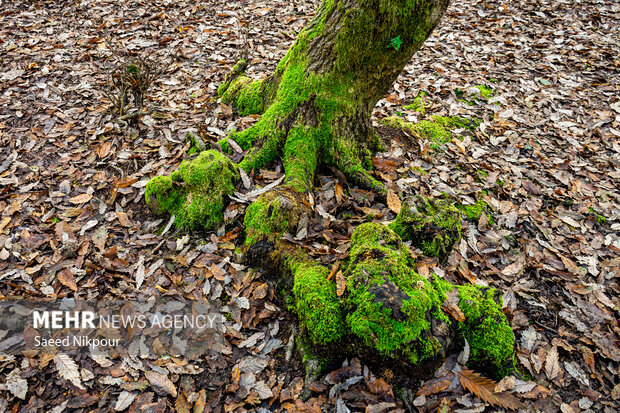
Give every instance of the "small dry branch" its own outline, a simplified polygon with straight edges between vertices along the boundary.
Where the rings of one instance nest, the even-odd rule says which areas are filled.
[[[110,41],[105,40],[116,61],[112,66],[107,68],[107,83],[103,93],[113,105],[113,109],[118,116],[117,121],[123,127],[128,127],[128,122],[145,115],[151,114],[154,110],[143,111],[147,98],[149,89],[158,78],[167,70],[169,63],[155,62],[137,54],[131,54],[119,46],[114,46]]]

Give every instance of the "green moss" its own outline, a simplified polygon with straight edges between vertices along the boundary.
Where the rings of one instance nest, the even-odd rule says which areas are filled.
[[[327,280],[329,270],[315,263],[302,260],[295,260],[289,264],[294,276],[294,286],[293,291],[295,298],[295,310],[307,336],[314,345],[325,345],[339,340],[345,334],[345,327],[343,321],[342,307],[336,294],[334,283]]]
[[[426,256],[437,257],[441,260],[445,260],[454,245],[461,237],[461,216],[458,210],[446,200],[429,198],[418,196],[406,200],[397,218],[388,226],[404,239],[412,241],[412,245],[423,251]]]
[[[360,108],[368,106],[368,102],[381,97],[368,94],[376,93],[375,88],[369,88],[370,74],[394,71],[393,76],[397,76],[414,52],[421,45],[436,22],[426,18],[432,14],[435,3],[408,1],[392,4],[383,0],[378,8],[367,5],[355,9],[355,13],[346,8],[336,11],[335,7],[342,7],[342,3],[331,0],[322,3],[312,21],[298,36],[297,40],[278,65],[270,81],[274,82],[272,103],[265,107],[263,116],[253,127],[241,132],[232,132],[228,139],[234,139],[243,149],[248,150],[256,144],[261,144],[262,149],[257,149],[244,169],[261,167],[278,155],[277,150],[283,147],[286,136],[280,132],[294,126],[300,114],[299,128],[303,128],[308,122],[307,113],[299,114],[309,110],[312,114],[310,124],[314,138],[311,148],[324,163],[337,166],[356,183],[384,192],[384,188],[368,173],[369,153],[379,145],[378,136],[372,136],[366,142],[358,136],[352,136],[350,129],[337,120],[358,115]],[[336,60],[328,71],[308,67],[311,63],[308,53],[311,41],[322,34],[329,16],[337,11],[344,14],[334,43]],[[248,103],[245,107],[256,109],[261,87],[257,84],[251,83],[241,75],[221,91],[224,101],[238,91],[241,95],[246,94]],[[375,27],[379,20],[386,27],[374,29],[384,37],[373,43],[376,47],[362,46],[356,39],[366,38],[368,27]],[[293,168],[290,179],[299,190],[304,185],[299,178],[299,168]],[[402,43],[398,51],[384,47],[390,40],[400,36]],[[219,143],[224,150],[229,150],[226,138]],[[311,170],[313,161],[302,166]]]
[[[288,221],[282,216],[281,209],[281,199],[277,198],[271,200],[263,198],[259,198],[250,205],[246,210],[244,220],[244,224],[246,228],[246,245],[251,245],[255,243],[260,239],[267,236],[277,239],[288,229]]]
[[[407,122],[398,117],[387,117],[381,120],[382,124],[406,131],[419,139],[426,139],[437,147],[440,145],[451,141],[452,137],[451,130],[462,128],[473,130],[479,125],[480,121],[459,117],[448,117],[432,116],[430,120],[423,120],[417,123]]]
[[[445,297],[443,289],[413,271],[413,260],[407,248],[398,235],[385,226],[375,223],[365,223],[356,228],[351,241],[350,263],[346,271],[346,290],[347,325],[353,335],[365,345],[373,349],[383,356],[395,359],[405,357],[411,364],[416,364],[427,358],[436,356],[441,347],[438,341],[433,337],[430,320],[431,314],[437,314],[436,322],[450,322],[440,309]]]
[[[264,100],[266,91],[264,87],[264,79],[255,80],[244,83],[236,95],[234,100],[235,106],[241,115],[245,116],[253,114],[261,114],[264,109]],[[226,92],[222,98],[222,102],[231,101],[233,96]]]
[[[270,191],[262,195],[247,208],[244,220],[244,224],[246,229],[246,236],[245,245],[250,246],[262,239],[266,239],[270,241],[277,241],[284,233],[296,231],[299,220],[304,213],[305,204],[299,201],[300,194],[291,188],[281,187],[280,188]]]
[[[227,104],[235,102],[240,93],[243,88],[251,82],[251,80],[248,76],[240,75],[235,78],[230,83],[225,90],[220,96],[223,103]]]
[[[426,111],[427,101],[426,103],[425,97],[429,95],[424,91],[420,91],[416,97],[415,97],[413,102],[405,107],[405,109],[410,110],[416,111],[422,113],[423,115]]]
[[[236,80],[239,77],[245,77],[247,80],[247,76],[242,76],[242,75],[247,67],[247,63],[245,59],[240,59],[235,65],[231,71],[226,77],[224,81],[218,88],[218,96],[222,96],[226,93],[232,82]]]
[[[397,234],[380,223],[361,224],[355,231],[351,240],[350,260],[345,272],[347,289],[343,298],[343,304],[346,314],[346,324],[352,335],[364,345],[373,349],[383,356],[398,360],[405,360],[414,365],[436,356],[444,349],[433,333],[434,328],[445,331],[455,321],[443,312],[442,307],[447,293],[455,288],[452,284],[438,277],[427,279],[415,273],[413,259]],[[501,300],[496,290],[485,287],[469,285],[457,287],[460,299],[459,306],[465,316],[465,321],[458,324],[457,330],[462,337],[466,338],[470,346],[470,365],[501,377],[514,367],[514,336],[501,309]]]
[[[318,159],[321,143],[320,131],[316,129],[308,127],[296,126],[289,131],[284,150],[284,165],[286,173],[286,184],[301,193],[306,193],[312,190],[313,186],[313,179],[318,163]]]
[[[596,212],[593,207],[589,207],[589,211],[594,215],[598,224],[604,224],[606,221],[606,217]]]
[[[465,322],[459,323],[458,330],[468,342],[470,346],[470,355],[468,365],[480,371],[488,372],[496,377],[502,377],[509,373],[515,367],[514,350],[514,335],[501,309],[501,297],[495,289],[469,285],[467,286],[457,286],[460,300],[459,306],[465,317]]]
[[[186,160],[181,163],[180,167],[169,176],[157,176],[150,180],[145,191],[145,198],[148,206],[156,213],[168,213],[175,216],[175,225],[180,229],[191,230],[199,228],[214,229],[223,221],[224,196],[235,191],[234,182],[239,179],[237,168],[226,156],[216,151],[211,150],[201,152],[193,161]]]
[[[492,215],[488,212],[489,210],[488,205],[482,199],[478,199],[475,204],[466,205],[457,203],[455,205],[458,210],[462,212],[465,218],[470,221],[476,223],[480,218],[483,213],[486,213],[489,222],[492,226],[494,223],[494,219]]]
[[[490,86],[486,85],[482,84],[484,85],[477,85],[476,88],[478,89],[481,96],[488,100],[490,98],[494,95],[494,91]]]

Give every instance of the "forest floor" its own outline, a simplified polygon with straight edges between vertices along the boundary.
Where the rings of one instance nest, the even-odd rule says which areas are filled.
[[[366,411],[499,411],[497,399],[463,387],[454,371],[457,353],[434,376],[393,387],[393,372],[379,367],[367,368],[357,359],[309,384],[298,359],[284,360],[295,322],[268,275],[235,263],[233,256],[247,202],[233,202],[226,210],[227,223],[215,233],[178,233],[172,228],[162,234],[169,218],[150,215],[142,198],[149,177],[171,172],[187,154],[186,132],[199,130],[208,139],[221,139],[232,127],[245,128],[257,121],[255,117],[238,118],[215,98],[217,87],[241,53],[244,30],[253,62],[248,71],[253,78],[268,75],[312,15],[317,1],[280,2],[272,0],[190,2],[186,1],[0,1],[0,298],[78,298],[93,300],[161,296],[195,299],[204,297],[227,305],[225,342],[201,360],[97,359],[81,354],[65,365],[46,357],[0,356],[0,412],[123,411]],[[456,130],[442,142],[419,142],[399,130],[378,128],[391,144],[373,160],[377,177],[396,193],[430,195],[480,207],[487,213],[464,221],[463,237],[445,264],[420,259],[416,270],[423,275],[435,274],[462,283],[486,284],[501,291],[505,312],[515,332],[517,359],[524,376],[504,378],[496,390],[512,393],[528,411],[616,412],[620,398],[618,319],[620,263],[620,4],[608,0],[454,1],[439,26],[373,113],[375,122],[392,115],[414,122],[433,116],[457,115],[483,120],[475,131]],[[372,193],[353,188],[328,169],[317,176],[315,223],[296,241],[327,266],[346,257],[354,226],[367,220],[394,220],[394,205],[382,205]],[[120,44],[128,52],[148,57],[166,70],[149,92],[148,106],[158,112],[141,118],[133,136],[115,122],[105,95],[106,68],[115,62],[110,45]],[[238,200],[252,199],[252,192],[282,177],[281,164],[253,173],[239,188]],[[0,352],[12,345],[0,328]]]

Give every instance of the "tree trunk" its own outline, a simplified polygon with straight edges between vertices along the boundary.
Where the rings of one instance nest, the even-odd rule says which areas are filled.
[[[413,270],[413,261],[401,238],[408,239],[427,254],[445,258],[460,235],[460,215],[453,207],[425,199],[408,203],[390,229],[380,224],[363,224],[353,234],[350,260],[342,265],[347,288],[344,294],[337,295],[334,283],[327,279],[328,270],[307,257],[301,249],[283,240],[284,233],[297,233],[298,226],[312,216],[308,194],[312,192],[315,172],[320,163],[337,167],[354,183],[384,193],[384,187],[370,175],[370,156],[379,146],[379,141],[371,126],[370,118],[373,107],[387,92],[405,66],[430,34],[445,11],[449,0],[324,0],[313,19],[301,33],[271,77],[254,81],[244,74],[248,63],[242,60],[236,65],[218,91],[224,102],[232,103],[240,114],[263,114],[252,128],[231,134],[219,144],[225,152],[231,139],[249,152],[237,166],[218,151],[204,151],[193,160],[187,160],[170,176],[156,177],[146,186],[146,201],[154,211],[175,214],[177,225],[186,229],[215,228],[221,222],[225,196],[233,192],[239,168],[249,172],[282,157],[285,170],[285,180],[282,186],[263,195],[247,208],[244,221],[246,234],[243,250],[250,262],[269,270],[290,285],[306,344],[322,357],[336,353],[358,354],[377,361],[429,370],[466,337],[470,345],[473,364],[505,373],[513,364],[513,336],[494,291],[471,286],[455,288],[446,281],[435,278],[426,280]],[[443,308],[445,299],[452,299],[452,307]]]
[[[240,62],[219,91],[225,102],[234,102],[241,114],[264,113],[258,124],[248,130],[229,136],[245,149],[252,148],[252,152],[240,166],[246,170],[261,167],[279,155],[278,149],[283,147],[287,185],[303,193],[310,189],[318,160],[337,167],[356,183],[377,190],[384,189],[368,174],[370,154],[377,149],[379,142],[371,127],[370,116],[376,102],[386,94],[405,66],[437,25],[447,6],[449,0],[327,0],[322,3],[313,19],[300,34],[271,77],[265,80],[252,81],[243,74],[245,62]]]

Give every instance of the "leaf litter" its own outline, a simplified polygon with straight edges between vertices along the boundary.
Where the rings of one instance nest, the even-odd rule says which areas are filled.
[[[119,411],[164,411],[168,405],[179,411],[314,411],[329,410],[346,411],[480,411],[519,406],[546,411],[614,411],[618,408],[620,347],[618,337],[619,215],[620,95],[617,52],[619,5],[596,1],[453,2],[440,25],[374,112],[375,120],[395,115],[414,122],[429,116],[459,115],[481,120],[475,131],[454,130],[452,140],[437,146],[382,127],[378,130],[390,145],[373,159],[376,175],[391,191],[385,206],[371,192],[352,187],[337,174],[317,176],[318,187],[310,200],[316,215],[289,238],[333,271],[332,280],[343,294],[346,287],[336,265],[347,257],[352,229],[369,218],[390,222],[400,207],[399,195],[422,193],[446,197],[462,205],[484,205],[484,213],[465,222],[464,239],[445,264],[418,262],[418,271],[462,283],[484,283],[503,291],[506,313],[515,331],[520,370],[495,386],[476,373],[457,368],[456,353],[434,374],[395,395],[390,371],[363,366],[359,359],[346,360],[342,367],[308,383],[298,359],[280,363],[294,335],[294,318],[278,300],[273,282],[259,272],[234,263],[233,253],[246,203],[283,180],[283,165],[245,173],[226,213],[226,224],[212,234],[193,234],[185,240],[168,221],[148,214],[141,199],[149,177],[172,171],[187,154],[186,133],[200,133],[206,143],[223,137],[233,124],[247,128],[256,118],[236,118],[230,108],[217,103],[215,90],[238,57],[242,44],[239,26],[244,28],[254,61],[249,71],[254,78],[269,74],[313,13],[318,1],[289,2],[250,1],[116,3],[85,1],[71,3],[17,1],[3,4],[0,43],[5,63],[0,72],[0,288],[2,296],[65,298],[133,298],[137,293],[213,300],[232,299],[226,342],[210,360],[159,360],[157,367],[127,359],[52,357],[7,357],[0,360],[0,410],[45,411],[99,407]],[[105,80],[105,66],[113,56],[104,39],[120,41],[128,51],[173,61],[152,89],[149,104],[157,111],[134,125],[133,135],[120,129],[99,91]],[[426,97],[425,113],[407,108],[422,90]],[[457,314],[456,295],[445,305]],[[14,345],[0,334],[0,349]]]

